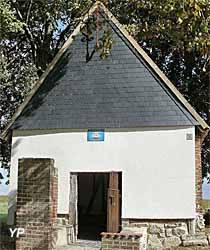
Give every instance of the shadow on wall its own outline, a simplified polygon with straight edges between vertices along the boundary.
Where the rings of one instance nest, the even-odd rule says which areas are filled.
[[[17,139],[16,140],[13,144],[12,142],[12,146],[11,157],[14,157],[16,155],[17,151],[17,149],[20,143],[21,143],[21,139],[19,138]]]
[[[8,215],[7,224],[10,225],[14,225],[15,223],[15,214],[17,206],[17,191],[18,190],[14,189],[13,190],[9,192],[8,197]]]
[[[33,97],[27,106],[23,111],[21,114],[21,118],[18,118],[12,127],[12,129],[21,129],[22,124],[21,120],[25,117],[33,116],[34,115],[36,110],[45,102],[46,98],[53,89],[58,85],[59,85],[60,81],[65,74],[67,70],[68,64],[72,56],[70,51],[67,50],[57,64],[52,70],[49,74],[44,81],[44,82],[45,83],[40,86],[40,91],[37,92]]]

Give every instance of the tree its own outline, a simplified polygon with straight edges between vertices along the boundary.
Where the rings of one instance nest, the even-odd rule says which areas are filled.
[[[9,35],[15,34],[22,31],[22,23],[17,20],[13,14],[10,7],[8,3],[2,0],[0,0],[0,84],[0,98],[1,102],[0,109],[0,126],[1,132],[4,126],[11,116],[12,104],[13,96],[15,95],[15,91],[12,87],[11,76],[11,72],[9,72],[9,65],[7,59],[5,55],[5,44],[9,39]],[[0,140],[0,159],[2,164],[0,164],[1,167],[8,168],[9,146],[6,141]],[[20,94],[16,91],[17,95]]]
[[[103,2],[116,16],[119,20],[129,31],[163,71],[201,115],[204,119],[210,122],[209,113],[209,87],[210,55],[210,38],[209,34],[210,10],[209,0],[153,0],[149,1],[141,0],[104,0]],[[0,70],[0,75],[7,79],[1,79],[1,119],[1,129],[3,129],[19,104],[23,101],[24,97],[31,87],[38,76],[40,76],[74,28],[82,16],[92,5],[94,1],[90,0],[74,0],[70,1],[60,0],[28,0],[30,1],[14,0],[6,1],[0,0],[1,22],[1,31],[1,38],[0,45],[3,52],[3,66]],[[203,149],[203,176],[210,172],[209,159],[210,155],[209,142],[209,137],[205,141]],[[7,73],[1,74],[2,69]],[[5,149],[9,148],[5,145]]]
[[[209,0],[186,0],[182,1],[176,0],[157,0],[145,1],[131,0],[127,1],[121,0],[116,0],[112,7],[113,13],[117,13],[117,17],[121,23],[126,25],[131,34],[135,37],[140,44],[175,85],[185,97],[207,122],[210,125],[210,117],[209,112],[210,98],[209,96],[210,90],[210,7]],[[202,151],[203,159],[203,177],[210,173],[210,139],[208,135],[204,142]]]

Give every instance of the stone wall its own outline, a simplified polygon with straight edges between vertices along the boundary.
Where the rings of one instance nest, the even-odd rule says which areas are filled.
[[[141,220],[123,219],[123,228],[122,230],[123,232],[128,230],[128,228],[135,228],[136,231],[138,231],[138,228],[145,228],[147,232],[147,243],[148,249],[158,250],[167,248],[174,247],[181,245],[182,242],[181,237],[188,234],[188,222],[185,220]]]
[[[52,250],[54,246],[53,229],[56,218],[57,212],[57,173],[54,167],[54,160],[50,159],[27,159],[19,159],[18,180],[17,209],[16,222],[16,227],[23,228],[25,229],[25,234],[21,237],[16,239],[16,250]]]
[[[195,220],[151,220],[129,219],[122,219],[122,233],[129,232],[129,231],[134,233],[139,232],[143,232],[142,235],[147,238],[144,242],[146,242],[146,249],[152,250],[172,249],[181,245],[184,246],[206,246],[210,245],[209,236],[202,232],[201,231],[197,234],[190,232],[193,231],[191,227],[195,227],[196,225]],[[143,247],[139,250],[145,249]],[[145,244],[141,245],[144,246]]]
[[[115,233],[102,233],[101,236],[102,236],[101,245],[101,250],[114,250],[112,249],[119,250],[123,249],[128,250],[139,250],[140,248],[140,239],[142,235],[140,234],[133,234]]]

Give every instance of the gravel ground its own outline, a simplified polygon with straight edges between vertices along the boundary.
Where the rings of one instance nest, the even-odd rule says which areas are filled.
[[[196,246],[198,247],[179,247],[173,250],[210,250],[210,246],[202,247]]]
[[[56,250],[100,250],[100,247],[83,246],[77,246],[74,245],[70,246],[66,246],[57,248]],[[206,246],[208,247],[180,247],[173,249],[170,250],[210,250],[210,246]]]
[[[65,246],[56,248],[56,250],[100,250],[100,242],[96,243],[98,242],[85,241],[83,241],[78,244],[69,246]],[[198,247],[199,246],[195,247],[179,247],[171,249],[172,250],[210,250],[210,246],[202,247]],[[168,248],[167,250],[169,250]]]
[[[68,245],[70,246],[65,246],[57,247],[56,250],[100,250],[101,246],[101,242],[99,241],[92,241],[84,240],[80,241],[80,239],[76,244]]]

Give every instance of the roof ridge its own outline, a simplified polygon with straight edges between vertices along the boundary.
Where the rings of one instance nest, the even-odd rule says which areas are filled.
[[[209,128],[208,124],[206,123],[194,109],[166,76],[158,67],[153,61],[140,46],[137,42],[119,22],[114,16],[104,5],[104,4],[99,1],[97,1],[83,17],[77,26],[67,40],[48,66],[46,70],[34,85],[34,86],[21,105],[20,105],[10,121],[2,133],[0,138],[5,138],[9,130],[13,124],[20,115],[29,102],[38,90],[48,75],[74,40],[75,36],[80,32],[81,28],[85,25],[85,21],[89,18],[89,16],[93,14],[95,10],[99,7],[103,10],[105,14],[113,23],[120,32],[128,41],[133,47],[136,51],[147,63],[150,67],[172,92],[198,122],[202,129],[204,130]]]

